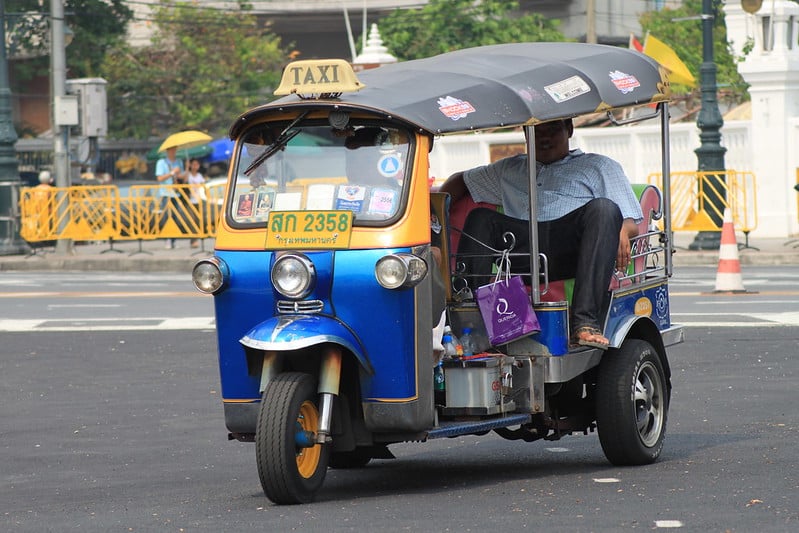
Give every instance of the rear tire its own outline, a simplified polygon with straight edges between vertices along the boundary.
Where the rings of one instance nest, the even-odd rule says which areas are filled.
[[[285,373],[278,375],[270,381],[263,395],[256,430],[255,442],[258,473],[265,495],[276,504],[294,504],[311,502],[324,481],[330,450],[329,446],[317,444],[311,447],[303,447],[297,444],[297,432],[317,432],[319,420],[318,399],[315,382],[311,375],[300,373]]]
[[[597,380],[596,420],[600,442],[607,459],[614,465],[640,465],[653,463],[660,454],[665,436],[669,403],[669,390],[660,358],[650,343],[637,339],[627,339],[619,349],[610,350],[602,357]]]

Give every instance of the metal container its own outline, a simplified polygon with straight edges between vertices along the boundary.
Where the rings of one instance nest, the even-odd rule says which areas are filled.
[[[539,321],[541,331],[531,336],[532,338],[546,347],[549,353],[546,355],[552,355],[556,356],[568,353],[569,326],[568,323],[568,304],[564,301],[558,302],[542,302],[534,306],[534,310]]]
[[[503,411],[513,410],[512,402],[503,404],[503,379],[510,380],[513,374],[511,358],[493,356],[466,360],[448,360],[443,362],[446,387],[446,406],[442,413],[446,415],[470,415],[493,414]]]

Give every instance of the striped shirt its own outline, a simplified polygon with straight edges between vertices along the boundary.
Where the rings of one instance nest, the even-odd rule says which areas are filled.
[[[620,164],[614,160],[599,154],[585,153],[576,148],[561,160],[548,164],[537,163],[537,205],[539,222],[555,220],[581,207],[592,199],[602,197],[610,199],[619,206],[623,217],[633,219],[637,224],[644,219],[640,205]],[[464,181],[474,201],[502,205],[505,213],[513,218],[527,219],[529,211],[527,161],[527,154],[522,154],[500,160],[491,164],[464,171]]]

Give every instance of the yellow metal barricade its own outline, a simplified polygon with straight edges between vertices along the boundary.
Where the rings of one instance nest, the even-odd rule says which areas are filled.
[[[725,208],[730,208],[736,230],[747,234],[757,227],[756,179],[753,173],[746,171],[727,170],[723,171],[684,171],[671,173],[671,193],[672,227],[673,231],[718,231],[721,225],[714,221],[722,221]],[[648,182],[662,188],[662,177],[659,172],[648,175]]]
[[[20,192],[20,216],[21,220],[20,235],[23,239],[29,242],[38,242],[55,239],[55,217],[56,191],[54,187],[35,187],[33,188],[22,188]]]
[[[129,187],[127,196],[121,197],[117,186],[75,186],[63,188],[23,188],[20,194],[21,237],[30,242],[69,239],[78,241],[97,240],[148,240],[160,238],[205,238],[215,236],[215,222],[221,208],[224,187],[205,188],[207,201],[192,202],[192,188],[187,185],[162,186],[158,185],[142,185]]]
[[[118,202],[118,189],[113,186],[79,186],[75,187],[69,187],[68,214],[61,218],[61,212],[57,207],[57,212],[59,216],[59,237],[78,241],[89,240],[106,240],[115,236],[117,225],[115,219],[117,215],[115,207]]]
[[[226,182],[216,182],[209,185],[204,185],[205,194],[206,198],[205,213],[208,224],[208,234],[212,237],[216,235],[216,229],[218,226],[218,222],[222,212],[226,191]]]
[[[126,197],[120,199],[120,226],[119,239],[151,240],[158,237],[158,219],[160,211],[160,203],[157,195],[159,187],[146,185],[147,186],[131,186]]]
[[[141,185],[130,187],[129,197],[122,199],[123,227],[129,228],[128,234],[119,237],[125,239],[188,238],[204,238],[209,236],[206,211],[202,203],[192,203],[191,196],[192,187],[188,185]]]
[[[48,240],[69,239],[80,241],[109,239],[116,236],[118,192],[115,186],[76,186],[74,187],[24,188],[21,193],[20,203],[21,221],[21,236],[30,243]]]

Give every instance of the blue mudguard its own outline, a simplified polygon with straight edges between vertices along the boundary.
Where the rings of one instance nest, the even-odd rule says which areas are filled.
[[[362,344],[349,328],[339,321],[333,318],[317,315],[286,315],[277,317],[272,317],[259,324],[246,333],[239,341],[244,346],[258,350],[282,352],[296,350],[324,343],[335,343],[351,351],[369,374],[373,374],[374,371]]]

